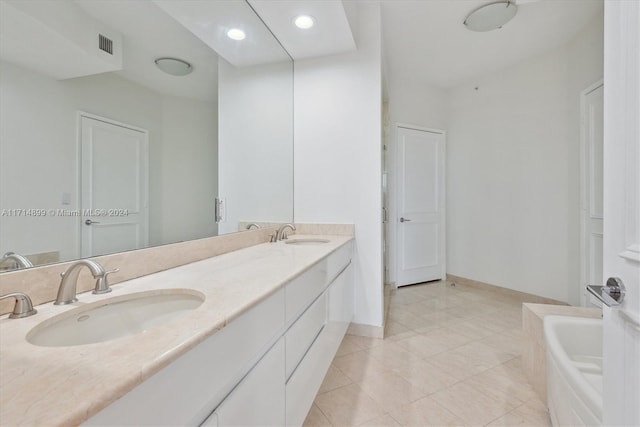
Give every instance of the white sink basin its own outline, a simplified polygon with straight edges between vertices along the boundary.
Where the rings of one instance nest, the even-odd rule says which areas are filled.
[[[202,304],[205,298],[200,292],[182,289],[169,290],[141,292],[107,299],[99,302],[78,308],[47,320],[33,328],[27,335],[27,341],[35,345],[52,347],[81,345],[102,342],[140,333],[181,317],[198,307]]]
[[[309,238],[307,239],[297,239],[285,240],[286,245],[287,244],[300,245],[314,245],[327,243],[330,241],[326,239],[321,239]]]

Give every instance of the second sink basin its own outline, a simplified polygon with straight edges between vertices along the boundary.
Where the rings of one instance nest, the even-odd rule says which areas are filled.
[[[35,345],[53,347],[82,345],[107,341],[122,337],[140,333],[183,316],[200,306],[205,298],[203,294],[195,291],[183,289],[141,292],[107,299],[103,301],[78,308],[47,320],[33,328],[27,335],[27,341]]]

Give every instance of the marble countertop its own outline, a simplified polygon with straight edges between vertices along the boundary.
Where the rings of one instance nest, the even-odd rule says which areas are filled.
[[[208,337],[326,256],[354,238],[350,236],[296,235],[290,239],[319,238],[329,239],[328,243],[316,245],[287,245],[282,242],[261,244],[201,261],[135,279],[112,286],[114,292],[96,296],[89,292],[78,295],[79,302],[64,306],[55,306],[51,303],[39,305],[37,315],[21,319],[8,319],[6,315],[0,318],[0,425],[78,425],[92,416]],[[67,347],[41,347],[30,344],[25,338],[30,329],[47,319],[82,306],[110,298],[143,291],[179,288],[196,290],[205,295],[205,301],[199,307],[180,318],[139,334],[99,343]]]

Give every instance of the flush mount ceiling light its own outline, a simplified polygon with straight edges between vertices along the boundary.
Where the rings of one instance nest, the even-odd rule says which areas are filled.
[[[171,75],[176,76],[184,76],[192,72],[193,68],[191,64],[185,61],[175,58],[171,58],[168,57],[164,58],[159,58],[154,61],[157,67],[164,72]]]
[[[244,40],[246,36],[245,32],[240,29],[234,28],[227,31],[227,36],[231,39],[238,41]]]
[[[480,7],[471,12],[465,19],[464,24],[469,30],[480,32],[485,32],[501,28],[514,17],[518,9],[516,4],[511,1],[501,1],[493,3],[487,4]]]
[[[309,29],[313,27],[315,23],[315,19],[311,16],[307,15],[300,15],[295,18],[294,23],[298,28],[303,29]]]

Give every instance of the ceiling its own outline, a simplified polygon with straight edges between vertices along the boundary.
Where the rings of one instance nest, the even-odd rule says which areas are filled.
[[[242,67],[287,61],[291,60],[288,54],[274,38],[270,29],[265,26],[261,17],[256,15],[249,4],[243,0],[209,1],[155,0],[153,2],[216,52],[228,62],[237,67]],[[241,40],[233,40],[227,36],[227,32],[232,29],[238,29],[243,31],[245,39]]]
[[[294,60],[353,51],[356,47],[349,21],[342,1],[310,0],[248,0],[252,7],[273,33]],[[293,25],[294,19],[302,14],[313,17],[316,25],[309,29],[303,30]]]
[[[418,81],[442,88],[453,87],[480,76],[540,54],[566,43],[582,28],[602,12],[603,0],[515,0],[519,3],[517,15],[501,29],[483,33],[468,31],[463,24],[465,17],[474,9],[493,0],[381,0],[385,77],[390,81]],[[243,65],[240,49],[218,34],[221,30],[212,28],[215,15],[236,19],[241,15],[236,9],[247,6],[244,0],[224,1],[132,0],[71,0],[91,16],[122,33],[124,44],[123,70],[117,73],[142,85],[165,93],[210,101],[217,100],[217,51],[232,61],[235,54],[239,65]],[[353,50],[355,43],[345,8],[363,0],[249,0],[249,4],[254,8],[294,59],[299,59]],[[154,59],[167,56],[186,60],[194,66],[194,72],[184,77],[169,76],[156,69]],[[316,27],[306,32],[293,28],[292,19],[302,12],[316,17]],[[211,9],[226,4],[227,12]],[[272,38],[268,31],[262,31],[264,38]],[[225,43],[216,45],[213,36]]]
[[[217,101],[217,54],[185,28],[150,1],[112,0],[75,0],[77,4],[89,15],[122,33],[124,41],[123,62],[124,69],[115,73],[121,76],[153,90],[173,95],[213,102]],[[186,76],[178,77],[165,74],[155,66],[154,60],[161,57],[174,57],[185,60],[193,65],[193,72]]]
[[[603,0],[520,0],[516,16],[501,29],[487,32],[474,32],[466,29],[462,22],[470,12],[492,0],[383,0],[382,7],[383,47],[389,81],[420,81],[440,88],[450,88],[468,81],[477,76],[483,75],[548,51],[567,42],[603,9]]]

